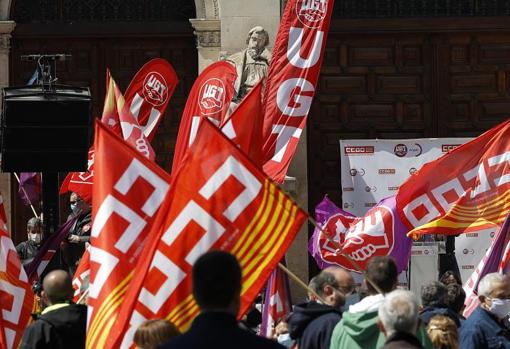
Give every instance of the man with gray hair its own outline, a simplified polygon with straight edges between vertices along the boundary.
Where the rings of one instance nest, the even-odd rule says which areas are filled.
[[[427,326],[432,317],[438,315],[443,315],[451,318],[455,322],[457,327],[460,327],[461,323],[459,316],[455,311],[448,307],[448,291],[446,286],[442,283],[438,281],[431,281],[431,282],[424,284],[421,289],[421,296],[423,308],[419,316],[424,325]]]
[[[402,348],[423,348],[420,342],[416,336],[419,324],[418,315],[418,301],[412,292],[405,290],[396,290],[387,294],[379,307],[378,314],[379,318],[378,323],[380,330],[384,333],[386,340],[383,349]]]
[[[355,284],[352,275],[347,271],[339,267],[328,267],[310,281],[310,286],[323,300],[316,299],[316,297],[312,296],[310,302],[296,305],[289,320],[289,334],[292,339],[297,340],[299,348],[314,349],[329,349],[330,343],[331,335],[336,324],[340,321],[342,315],[340,308],[345,304],[346,298],[355,291]]]
[[[487,348],[510,348],[510,334],[504,325],[504,320],[510,312],[510,278],[506,275],[498,273],[491,273],[484,276],[478,284],[478,297],[480,304],[463,324],[460,329],[460,348],[464,349]]]

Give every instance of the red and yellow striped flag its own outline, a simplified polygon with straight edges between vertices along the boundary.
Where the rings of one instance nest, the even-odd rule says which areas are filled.
[[[209,250],[218,249],[232,253],[237,257],[243,270],[241,315],[246,312],[273,270],[281,259],[308,216],[210,122],[204,122],[199,131],[198,138],[188,151],[178,172],[174,176],[169,194],[156,219],[142,255],[148,257],[139,261],[117,321],[111,332],[112,341],[107,342],[107,348],[128,348],[133,346],[132,340],[134,332],[140,323],[149,318],[168,318],[182,330],[186,330],[194,318],[200,311],[192,296],[191,273],[192,265],[199,256]]]
[[[477,231],[496,226],[501,226],[507,216],[510,205],[510,130],[510,120],[507,120],[469,142],[457,148],[434,161],[427,163],[415,174],[400,186],[396,199],[398,210],[402,220],[410,231],[408,235],[417,236],[423,234],[438,234],[455,235],[463,233]]]

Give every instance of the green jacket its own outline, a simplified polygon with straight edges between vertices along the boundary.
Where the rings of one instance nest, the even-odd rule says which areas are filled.
[[[356,313],[344,312],[342,319],[335,327],[331,339],[330,349],[374,349],[384,347],[385,336],[379,329],[376,322],[378,318],[378,311],[372,311],[370,312],[360,312]],[[420,326],[417,336],[424,348],[429,349],[434,348],[423,327],[424,326]]]

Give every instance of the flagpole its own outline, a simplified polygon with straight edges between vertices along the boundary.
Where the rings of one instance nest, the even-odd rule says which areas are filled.
[[[82,294],[76,303],[77,304],[84,304],[86,303],[82,303],[85,299],[86,296],[88,296],[89,290],[89,288],[87,288]]]
[[[339,243],[329,236],[308,213],[308,219],[320,232],[328,241],[334,245],[336,249],[335,254],[339,254],[347,259],[354,267],[359,273],[364,274],[364,272],[360,265],[349,256],[341,251],[341,247]],[[383,294],[382,290],[365,274],[364,277],[378,293]]]
[[[24,188],[20,183],[20,179],[17,174],[18,173],[14,172],[15,178],[16,178],[20,188],[21,188],[25,196],[29,203],[35,217],[35,218],[39,218],[39,217],[36,212],[34,207],[27,193]]]
[[[280,264],[279,262],[278,267],[283,271],[291,278],[300,286],[306,290],[308,292],[312,294],[320,301],[324,304],[326,304],[326,301],[320,296],[311,288],[307,285],[296,275],[281,263]]]

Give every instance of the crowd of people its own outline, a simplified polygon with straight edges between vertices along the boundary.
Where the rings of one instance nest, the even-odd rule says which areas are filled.
[[[467,319],[462,316],[466,296],[459,277],[455,272],[448,271],[438,280],[422,285],[420,301],[411,291],[397,289],[398,281],[397,265],[391,257],[374,257],[368,262],[361,287],[357,287],[351,273],[339,267],[326,268],[310,280],[307,302],[294,305],[291,313],[276,322],[272,340],[256,335],[261,313],[254,308],[240,323],[235,319],[240,307],[241,278],[242,272],[235,256],[219,251],[212,251],[200,257],[192,268],[193,295],[202,312],[193,322],[190,329],[183,334],[171,323],[163,319],[151,319],[141,325],[133,338],[139,348],[194,348],[215,347],[327,349],[424,348],[456,349],[461,348],[510,348],[510,279],[505,275],[495,273],[486,275],[480,282],[478,288],[479,305]],[[71,214],[69,219],[76,217],[76,222],[61,245],[58,268],[49,268],[39,281],[38,293],[43,310],[34,316],[35,321],[26,329],[20,348],[78,348],[85,347],[87,306],[72,303],[74,292],[71,279],[89,240],[91,227],[91,207],[74,192],[70,197]],[[15,247],[24,266],[29,264],[37,253],[43,239],[42,220],[33,217],[27,224],[27,240]]]
[[[141,349],[164,348],[292,348],[307,349],[436,348],[440,349],[475,348],[510,348],[509,316],[510,310],[510,277],[496,273],[484,275],[478,286],[479,305],[467,319],[461,315],[466,297],[459,278],[450,272],[437,281],[430,282],[422,286],[421,300],[410,291],[397,288],[398,280],[397,267],[392,257],[374,257],[367,264],[362,285],[357,287],[351,273],[339,267],[328,267],[310,280],[307,302],[294,305],[292,313],[279,320],[275,327],[274,336],[271,340],[258,335],[252,330],[256,324],[249,325],[236,319],[241,304],[242,270],[235,256],[221,251],[210,251],[199,258],[192,267],[192,285],[193,295],[201,311],[184,334],[166,319],[151,319],[143,323],[136,331],[133,342]],[[46,275],[42,283],[41,299],[45,306],[25,332],[20,348],[84,348],[86,335],[86,306],[72,303],[73,291],[69,270],[53,270]],[[35,242],[32,236],[34,225],[32,221],[29,225],[29,242]]]

